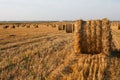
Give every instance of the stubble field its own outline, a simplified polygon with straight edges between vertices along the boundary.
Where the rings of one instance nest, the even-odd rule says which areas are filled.
[[[92,55],[88,54],[75,54],[73,48],[73,42],[74,40],[73,33],[67,33],[64,31],[60,31],[56,28],[46,26],[42,26],[38,28],[25,28],[5,29],[0,29],[0,80],[119,80],[120,78],[120,58],[119,51],[114,51],[112,52],[112,56],[108,57],[105,56],[101,54]],[[120,49],[120,30],[115,30],[117,29],[112,28],[113,41],[115,45],[113,48],[115,49],[113,50]],[[113,54],[117,54],[117,56],[115,55]]]

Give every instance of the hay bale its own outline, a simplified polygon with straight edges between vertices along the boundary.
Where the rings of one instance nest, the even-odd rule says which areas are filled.
[[[12,28],[15,28],[15,26],[14,24]]]
[[[111,54],[110,53],[111,47],[111,41],[112,37],[110,27],[109,21],[106,19],[101,20],[103,21],[98,20],[94,20],[85,22],[81,20],[76,21],[75,25],[74,38],[75,39],[74,42],[74,49],[75,53],[80,53],[95,54],[103,53],[107,55]]]
[[[26,24],[26,28],[30,28],[30,25],[28,24]]]
[[[56,28],[56,24],[51,24],[52,28]]]
[[[72,33],[73,32],[73,28],[72,24],[67,24],[66,27],[66,33]]]
[[[95,21],[93,19],[91,22],[91,27],[90,25],[91,34],[90,32],[91,36],[90,40],[91,46],[91,51],[89,51],[93,54],[97,51],[95,50],[96,48],[96,28]]]
[[[111,41],[112,37],[109,23],[109,20],[105,18],[105,19],[102,20],[102,53],[107,54],[105,55],[110,55],[111,51],[110,52],[111,48]]]
[[[11,25],[8,27],[14,29],[15,27],[15,25]]]
[[[75,23],[75,31],[73,32],[78,33],[82,32],[81,31],[82,23],[84,21],[80,20],[77,20]]]
[[[46,24],[47,27],[49,27],[49,24]]]
[[[59,26],[57,23],[56,26],[57,31]]]
[[[39,26],[37,24],[33,27],[35,28],[39,28]]]
[[[16,27],[19,28],[19,24],[16,24]]]
[[[53,28],[56,28],[56,24],[52,25],[55,27]]]
[[[86,37],[86,43],[85,43],[87,46],[86,45],[87,51],[85,52],[90,53],[91,49],[91,31],[90,27],[91,25],[91,21],[89,19],[86,23],[85,29]]]
[[[86,22],[84,20],[82,23],[81,30],[80,35],[81,33],[81,40],[80,44],[82,49],[81,48],[81,53],[86,53],[87,51],[87,45],[85,45],[87,41],[86,36],[87,38],[86,33]],[[83,49],[83,47],[84,47],[84,48]]]
[[[29,24],[27,27],[26,25],[26,28],[30,28]]]
[[[74,52],[76,53],[80,53],[81,51],[81,45],[80,44],[81,40],[81,36],[80,32],[81,34],[82,21],[83,20],[78,20],[75,22],[75,26],[74,37]]]
[[[118,30],[120,30],[120,24],[118,27]]]
[[[63,25],[58,25],[58,30],[63,30]]]
[[[72,24],[72,29],[74,33],[75,28],[75,24]]]
[[[79,33],[74,33],[74,52],[77,53],[81,53],[81,44],[80,46],[81,38],[81,34]]]
[[[4,29],[10,28],[9,27],[8,25],[4,25],[3,28]]]
[[[27,27],[26,26],[26,24],[21,23],[20,25],[19,23],[19,28]]]
[[[22,27],[25,27],[26,25],[27,24],[23,24]]]
[[[100,53],[102,48],[102,39],[101,41],[102,37],[102,25],[100,20],[96,20],[96,53]]]
[[[57,26],[57,24],[54,24],[55,29]]]
[[[64,24],[62,26],[63,31],[64,30],[66,30],[66,26],[68,25]]]

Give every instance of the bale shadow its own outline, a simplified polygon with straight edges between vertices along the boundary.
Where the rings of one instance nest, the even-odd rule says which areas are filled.
[[[112,50],[111,53],[111,57],[115,57],[120,58],[120,50],[119,50],[115,49],[117,50]]]
[[[13,34],[10,34],[9,37],[15,37],[17,35]]]

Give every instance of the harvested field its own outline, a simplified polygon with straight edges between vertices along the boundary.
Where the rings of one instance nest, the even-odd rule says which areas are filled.
[[[0,80],[119,80],[120,78],[120,67],[119,69],[120,63],[120,30],[116,29],[117,28],[112,28],[112,33],[113,43],[112,47],[113,51],[111,56],[106,56],[102,54],[97,54],[93,55],[89,54],[75,54],[74,51],[74,35],[73,33],[69,33],[69,34],[64,31],[60,30],[59,32],[58,28],[54,28],[46,25],[41,25],[40,27],[36,28],[28,28],[22,24],[20,25],[25,27],[17,28],[12,28],[6,29],[0,28]],[[88,24],[89,26],[89,21]]]

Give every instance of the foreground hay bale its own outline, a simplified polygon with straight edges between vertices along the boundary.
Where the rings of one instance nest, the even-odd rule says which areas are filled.
[[[102,25],[100,20],[96,20],[96,53],[99,53],[103,50],[101,50],[102,48],[102,44],[101,46],[102,42],[101,40],[102,38],[102,26],[101,28]]]
[[[112,39],[111,41],[112,37],[110,28],[109,21],[107,19],[103,19],[102,22],[102,53],[105,53],[103,54],[109,55],[111,51],[110,52],[111,48],[111,43]]]
[[[74,50],[76,53],[80,53],[81,51],[81,43],[80,45],[81,40],[81,36],[80,32],[81,34],[82,21],[83,20],[77,20],[75,24],[74,39]]]
[[[90,25],[91,34],[90,32],[91,36],[90,42],[91,44],[91,49],[90,54],[91,52],[94,53],[96,52],[95,48],[96,50],[96,28],[95,21],[93,19],[91,22],[91,27]]]
[[[91,50],[91,41],[90,43],[91,37],[91,26],[90,28],[91,24],[91,21],[88,20],[86,23],[85,27],[85,31],[86,35],[85,33],[86,43],[84,43],[87,44],[86,49],[88,52],[89,54]],[[84,45],[84,44],[83,44],[83,45]]]
[[[110,27],[109,21],[106,19],[101,20],[103,21],[97,20],[93,20],[85,22],[81,20],[76,21],[75,26],[74,36],[75,38],[74,47],[74,51],[77,53],[81,53],[94,54],[105,53],[103,54],[109,55],[111,51],[110,52],[111,48],[111,41],[112,37]]]

